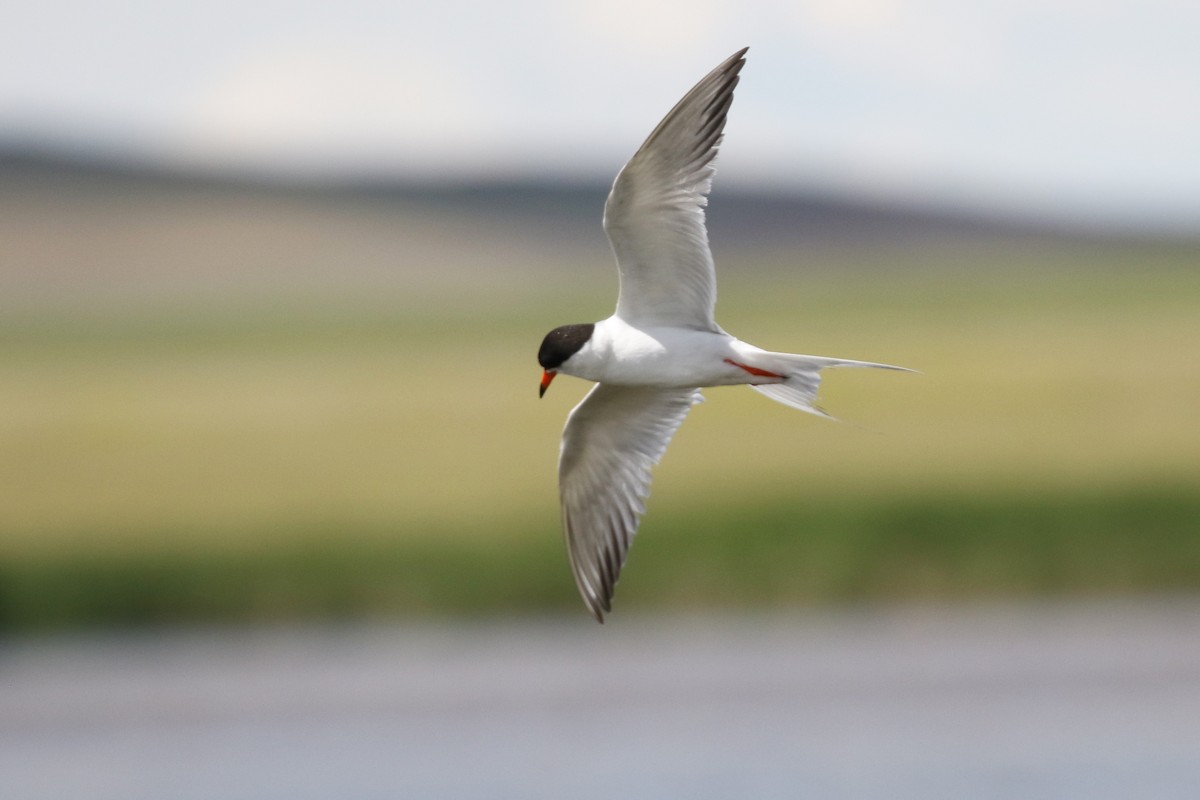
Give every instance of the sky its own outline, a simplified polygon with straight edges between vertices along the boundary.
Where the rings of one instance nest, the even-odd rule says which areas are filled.
[[[424,178],[612,176],[675,101],[706,72],[742,45],[752,47],[735,100],[720,163],[719,185],[846,190],[871,196],[1056,215],[1116,224],[1144,224],[1200,231],[1200,4],[1190,0],[759,0],[469,1],[268,0],[41,0],[6,4],[0,35],[0,140],[41,141],[201,166],[318,175],[359,174]]]

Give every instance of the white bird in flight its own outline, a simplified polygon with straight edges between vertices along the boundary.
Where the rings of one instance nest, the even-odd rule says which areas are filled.
[[[725,332],[714,320],[715,272],[705,224],[705,210],[725,123],[748,48],[743,48],[716,67],[677,103],[618,174],[605,205],[603,223],[617,261],[620,284],[616,312],[603,321],[559,326],[545,336],[537,356],[543,369],[539,397],[559,372],[597,383],[569,415],[563,433],[559,464],[560,496],[565,537],[574,579],[587,607],[600,623],[610,610],[614,588],[645,507],[652,470],[692,406],[702,401],[700,387],[744,384],[778,402],[814,414],[828,416],[814,404],[822,368],[843,366],[905,369],[886,364],[766,351],[741,341]]]

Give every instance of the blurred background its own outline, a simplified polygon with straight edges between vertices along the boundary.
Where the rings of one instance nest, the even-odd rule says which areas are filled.
[[[225,3],[10,3],[0,41],[0,712],[0,763],[27,797],[164,797],[557,796],[586,777],[584,796],[790,796],[806,782],[825,797],[1194,796],[1200,664],[1193,611],[1200,584],[1200,69],[1198,8],[1174,2],[663,2]],[[599,219],[610,180],[674,101],[741,45],[752,46],[726,131],[709,216],[724,328],[765,348],[905,364],[923,374],[830,373],[821,392],[838,424],[799,414],[741,389],[710,389],[666,454],[608,626],[593,626],[574,591],[560,538],[555,471],[560,427],[588,386],[563,378],[538,402],[536,348],[547,329],[611,314],[617,281]],[[467,761],[478,765],[479,785],[442,781]],[[621,780],[594,761],[599,756],[637,767]],[[803,714],[816,703],[826,715],[817,739]],[[560,736],[589,714],[591,739]]]

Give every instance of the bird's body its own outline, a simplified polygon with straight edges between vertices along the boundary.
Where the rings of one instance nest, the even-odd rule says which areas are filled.
[[[716,294],[715,271],[708,244],[704,211],[714,169],[713,164],[746,50],[742,49],[713,70],[672,109],[618,175],[605,207],[604,224],[617,259],[621,287],[615,314],[603,321],[560,326],[546,335],[537,356],[543,370],[542,394],[559,371],[597,384],[569,416],[564,430],[559,465],[560,496],[570,564],[582,597],[596,619],[602,622],[648,497],[651,470],[704,387],[746,385],[774,400],[807,412],[825,415],[814,403],[822,368],[837,366],[900,368],[876,363],[767,351],[741,341],[722,330],[713,319]]]
[[[762,363],[767,353],[720,331],[705,331],[666,326],[637,327],[615,315],[596,324],[592,338],[558,371],[594,382],[625,386],[707,387],[778,381],[764,376],[755,376],[735,364]]]

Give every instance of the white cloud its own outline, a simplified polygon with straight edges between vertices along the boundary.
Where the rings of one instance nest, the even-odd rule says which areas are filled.
[[[594,37],[609,46],[658,59],[692,56],[716,37],[721,29],[736,12],[732,5],[714,0],[609,0],[605,2],[562,3],[559,7],[577,36]]]
[[[177,136],[188,157],[198,160],[286,165],[290,162],[356,163],[383,158],[400,166],[450,158],[466,142],[478,140],[488,114],[484,93],[445,55],[406,48],[383,52],[348,44],[297,41],[254,52],[220,70],[181,115]]]
[[[932,87],[965,87],[993,77],[1000,70],[1000,58],[996,51],[998,26],[1005,22],[1005,13],[987,13],[980,6],[934,0],[901,3],[894,0],[806,0],[791,7],[791,17],[796,33],[803,41],[841,68],[889,82],[925,84]]]

